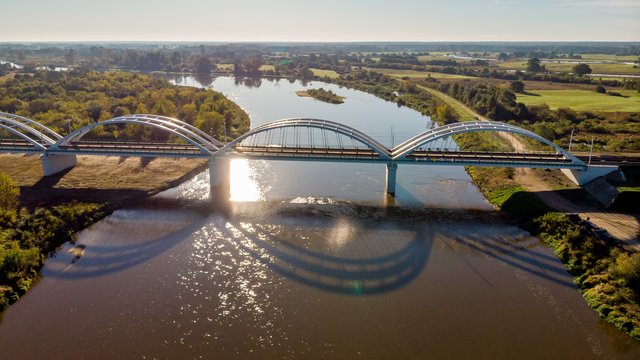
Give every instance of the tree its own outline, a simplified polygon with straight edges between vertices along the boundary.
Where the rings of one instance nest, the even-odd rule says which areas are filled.
[[[18,198],[20,191],[18,185],[6,174],[0,171],[0,210],[4,211],[8,211],[15,210],[18,204]]]
[[[210,74],[213,68],[211,61],[207,58],[205,57],[201,57],[197,60],[196,65],[196,72],[198,73],[205,74]]]
[[[573,68],[573,73],[576,75],[581,76],[581,77],[592,73],[592,70],[589,65],[584,63],[576,64]]]
[[[595,90],[598,93],[606,93],[606,89],[602,85],[598,85]]]
[[[530,72],[534,73],[544,71],[544,67],[541,64],[541,63],[540,59],[536,58],[530,58],[527,63],[527,71]]]
[[[444,124],[447,124],[455,122],[457,120],[456,115],[454,111],[449,105],[445,104],[437,106],[436,111],[436,118]]]
[[[512,82],[511,81],[510,88],[511,90],[516,93],[522,93],[524,92],[525,84],[521,81],[517,80]]]
[[[500,53],[499,54],[497,58],[498,60],[503,61],[507,60],[509,58],[508,54],[502,52]]]

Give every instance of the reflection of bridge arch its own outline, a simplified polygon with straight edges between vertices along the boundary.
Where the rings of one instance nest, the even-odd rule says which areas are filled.
[[[31,144],[36,150],[43,151],[47,149],[47,147],[53,145],[58,140],[62,138],[62,136],[45,126],[31,119],[13,114],[0,112],[0,128],[9,132],[17,136]]]
[[[63,147],[70,146],[73,141],[77,141],[92,130],[100,126],[127,124],[134,124],[156,128],[165,131],[178,137],[197,147],[203,154],[210,154],[218,150],[223,144],[201,130],[180,120],[164,116],[143,114],[133,114],[119,117],[99,122],[86,126],[71,133],[60,139],[48,149],[54,151],[62,150]]]
[[[369,256],[347,257],[316,249],[311,249],[289,239],[281,234],[278,228],[281,224],[257,224],[245,221],[241,223],[226,222],[225,227],[219,229],[226,239],[233,242],[234,247],[239,248],[274,271],[290,279],[308,286],[343,295],[374,295],[396,290],[409,283],[419,275],[428,261],[435,233],[431,228],[420,226],[411,226],[394,240],[404,243],[396,248],[384,242],[374,241],[380,237],[366,240],[367,248],[362,250]],[[369,237],[366,232],[373,227],[381,231],[394,231],[384,226],[374,225],[364,220],[349,240]],[[341,226],[328,219],[314,219],[318,222],[314,225],[327,231],[328,241],[337,234],[330,234],[329,229]],[[287,216],[286,226],[292,228],[308,226],[304,219],[297,219],[296,215]]]
[[[391,160],[390,151],[387,147],[371,137],[351,127],[332,121],[308,118],[290,118],[271,122],[254,129],[237,138],[220,149],[219,153],[223,154],[232,149],[246,139],[252,136],[277,130],[292,128],[320,129],[320,130],[332,132],[337,135],[342,135],[362,144],[379,154],[382,159]]]
[[[574,164],[585,165],[584,162],[578,159],[570,153],[548,140],[532,132],[519,127],[499,122],[481,121],[475,122],[462,122],[446,125],[429,130],[417,135],[410,139],[395,147],[391,151],[393,160],[398,160],[403,158],[408,155],[418,147],[434,141],[454,135],[469,132],[479,132],[483,131],[498,132],[507,132],[522,135],[536,140],[553,148],[556,152],[561,154],[571,160]]]

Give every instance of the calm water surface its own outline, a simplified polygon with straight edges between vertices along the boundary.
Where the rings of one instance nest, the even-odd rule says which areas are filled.
[[[227,211],[210,211],[207,206],[208,176],[206,172],[137,206],[120,210],[77,235],[77,243],[86,246],[84,256],[75,262],[66,245],[46,263],[41,281],[24,297],[3,314],[0,325],[0,359],[148,359],[152,358],[281,359],[383,359],[524,358],[637,359],[640,355],[639,345],[607,324],[588,308],[555,254],[520,229],[501,223],[460,168],[399,167],[399,193],[395,206],[384,207],[384,168],[368,165],[248,161],[233,160],[232,167],[232,203]],[[314,82],[347,97],[346,104],[336,106],[294,96],[305,85],[298,83],[263,81],[259,88],[234,83],[232,78],[217,78],[212,86],[230,96],[250,113],[253,126],[285,117],[308,116],[345,122],[390,144],[392,123],[396,143],[424,129],[430,121],[416,113],[361,93]],[[197,86],[193,78],[178,78],[177,83]]]

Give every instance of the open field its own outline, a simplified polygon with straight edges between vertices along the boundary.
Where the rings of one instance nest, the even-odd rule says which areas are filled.
[[[275,70],[275,66],[273,65],[268,65],[264,64],[266,65],[261,65],[259,68],[260,71],[273,71]]]
[[[216,65],[217,69],[222,70],[227,70],[231,71],[234,70],[234,65],[232,64],[218,64]]]
[[[612,54],[582,54],[582,60],[589,61],[598,61],[596,60],[610,61],[631,62],[638,61],[638,58],[640,55],[626,55],[620,56]]]
[[[475,79],[475,77],[470,77],[470,76],[450,74],[431,72],[408,70],[386,69],[373,68],[368,70],[379,72],[386,75],[391,76],[398,78],[406,77],[413,78],[419,78],[423,79],[430,76],[436,79]]]
[[[633,65],[619,63],[617,64],[589,64],[593,73],[597,74],[632,75],[640,75],[640,68],[634,68]],[[545,62],[543,60],[543,64],[550,72],[571,72],[573,67],[577,64],[573,63],[567,63]],[[527,60],[523,58],[523,60],[498,63],[498,67],[506,69],[525,71],[527,67]]]
[[[595,92],[596,86],[591,84],[571,83],[564,83],[545,81],[538,81],[524,80],[525,87],[525,91],[530,92],[536,90],[582,90]],[[609,86],[608,90],[618,91],[618,88],[610,87]]]
[[[19,155],[1,154],[0,159],[0,170],[10,176],[21,188],[21,202],[28,205],[57,204],[75,200],[94,203],[118,203],[146,196],[153,193],[176,185],[206,164],[206,160],[198,159],[181,159],[87,156],[78,156],[78,165],[64,173],[44,178],[39,155]]]
[[[550,108],[555,109],[562,107],[566,107],[581,111],[608,112],[640,112],[640,95],[637,91],[629,90],[619,90],[618,92],[627,97],[612,96],[607,94],[599,94],[594,91],[582,90],[532,90],[525,94],[517,94],[517,101],[521,102],[527,105],[534,105],[547,104]]]
[[[325,70],[313,68],[309,68],[309,70],[311,70],[315,76],[322,77],[335,78],[339,78],[339,74],[336,72],[332,70]]]

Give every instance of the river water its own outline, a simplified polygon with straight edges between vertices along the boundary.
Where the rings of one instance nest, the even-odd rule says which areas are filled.
[[[521,229],[503,223],[470,182],[463,168],[399,166],[397,201],[384,199],[384,167],[373,165],[299,163],[233,160],[231,165],[232,199],[229,210],[209,210],[207,173],[130,208],[120,210],[76,235],[77,243],[85,246],[84,255],[77,260],[66,245],[45,263],[41,280],[29,293],[2,315],[0,326],[0,359],[149,359],[153,358],[258,359],[388,359],[523,358],[638,359],[640,346],[602,320],[585,303],[564,268],[551,251]],[[235,83],[231,78],[217,78],[212,84],[250,112],[253,127],[279,118],[305,116],[340,121],[364,131],[388,145],[399,142],[429,126],[429,120],[415,112],[358,92],[316,82],[307,86],[328,88],[347,98],[343,105],[331,105],[294,95],[306,86],[298,82],[263,80],[260,86]],[[192,77],[180,77],[173,80],[180,85],[200,86]]]

